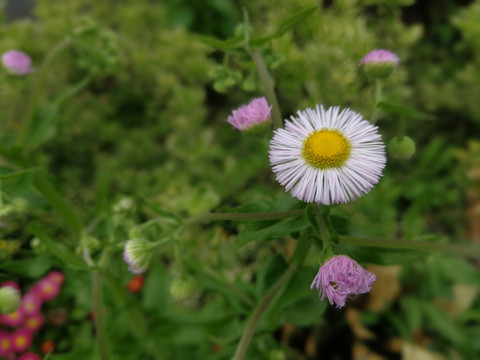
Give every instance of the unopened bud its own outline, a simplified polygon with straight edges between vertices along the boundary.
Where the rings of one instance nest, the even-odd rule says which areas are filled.
[[[21,297],[19,291],[13,287],[9,286],[5,286],[0,289],[0,313],[5,314],[9,314],[17,310],[21,303]]]
[[[375,78],[385,78],[389,76],[398,65],[399,59],[397,55],[387,50],[373,50],[362,58],[359,64],[364,67],[365,71],[370,75]]]
[[[183,275],[178,277],[173,280],[170,286],[170,294],[172,298],[178,301],[183,301],[187,299],[192,296],[195,292],[197,287],[195,279],[192,276]]]
[[[389,143],[387,148],[390,155],[395,158],[407,160],[410,159],[415,152],[416,148],[415,143],[410,137],[404,136],[400,136],[392,139]]]

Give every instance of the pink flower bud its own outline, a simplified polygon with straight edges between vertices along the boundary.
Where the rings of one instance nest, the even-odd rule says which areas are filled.
[[[20,75],[24,75],[29,73],[33,71],[31,64],[31,60],[29,56],[24,53],[20,51],[14,50],[10,50],[2,55],[2,62],[5,68],[10,72],[14,74]]]
[[[335,256],[322,265],[311,285],[311,289],[316,288],[321,296],[322,301],[326,296],[332,306],[335,303],[339,309],[344,306],[348,296],[370,292],[373,283],[376,279],[375,275],[362,268],[356,261],[346,256]]]
[[[249,104],[241,106],[239,109],[233,110],[232,114],[228,117],[227,121],[231,124],[237,129],[241,131],[250,130],[260,125],[266,125],[270,121],[271,115],[271,106],[269,106],[267,101],[265,97],[261,97],[252,100]]]

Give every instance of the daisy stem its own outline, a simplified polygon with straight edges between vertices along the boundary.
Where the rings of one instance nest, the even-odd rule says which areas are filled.
[[[269,73],[263,58],[260,51],[256,49],[251,49],[247,44],[245,47],[247,52],[248,52],[254,62],[265,92],[265,95],[269,104],[272,105],[272,115],[273,125],[274,129],[281,128],[283,125],[282,117],[278,101],[275,92],[274,87],[274,83]]]
[[[307,255],[311,245],[311,237],[300,237],[288,268],[278,280],[265,295],[255,309],[245,328],[232,360],[244,360],[248,346],[253,335],[256,327],[262,315],[271,303],[289,281],[295,273],[298,267],[300,267]]]
[[[109,360],[104,324],[103,313],[102,288],[102,274],[97,271],[92,274],[92,291],[93,303],[95,326],[96,330],[96,334],[100,355],[101,360]]]
[[[287,218],[292,217],[296,217],[304,215],[305,211],[304,209],[293,210],[276,212],[254,213],[242,213],[238,212],[226,213],[211,213],[194,216],[191,218],[185,221],[185,225],[190,225],[200,223],[215,221],[228,221],[232,220],[235,221],[249,220],[253,221],[266,220],[274,220]]]
[[[378,104],[382,101],[382,97],[383,83],[382,79],[377,78],[375,81],[375,87],[374,104],[374,108],[371,120],[371,124],[375,124],[378,119],[379,112],[378,108]]]
[[[418,250],[427,251],[442,251],[468,257],[472,257],[480,259],[480,246],[439,243],[426,242],[411,240],[391,240],[385,239],[365,238],[349,236],[340,236],[340,242],[353,245],[378,247],[385,248]]]
[[[318,216],[319,223],[323,246],[323,251],[327,253],[328,257],[329,256],[333,255],[333,251],[331,246],[331,242],[330,235],[328,231],[327,226],[319,205],[317,204],[315,208]]]

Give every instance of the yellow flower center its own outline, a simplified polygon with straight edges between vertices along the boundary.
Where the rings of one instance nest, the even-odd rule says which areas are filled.
[[[302,155],[307,162],[316,168],[324,169],[341,167],[345,162],[350,154],[351,146],[349,141],[342,133],[337,130],[329,130],[323,127],[320,131],[316,130],[309,135],[304,142]]]
[[[20,336],[15,339],[15,343],[18,347],[22,347],[26,345],[27,341],[25,337],[24,336]]]

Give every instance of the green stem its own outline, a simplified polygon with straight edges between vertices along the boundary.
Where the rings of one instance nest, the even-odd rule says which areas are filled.
[[[253,221],[264,220],[274,220],[300,216],[304,215],[305,209],[299,209],[293,210],[276,212],[254,213],[213,213],[198,215],[186,220],[184,224],[189,225],[200,223],[215,221],[227,221],[232,220],[236,221],[249,220]]]
[[[95,320],[96,334],[100,355],[100,360],[109,360],[106,338],[105,333],[103,313],[102,288],[102,276],[100,272],[94,272],[92,275],[92,291],[94,316]]]
[[[371,124],[375,124],[378,119],[379,112],[378,109],[378,105],[382,100],[383,81],[382,80],[377,78],[375,82],[375,87],[374,104],[374,108],[371,120]]]
[[[246,46],[246,50],[250,55],[255,64],[258,73],[264,89],[266,98],[267,98],[269,104],[272,105],[272,117],[274,129],[283,127],[283,122],[281,113],[278,101],[275,93],[273,80],[272,80],[260,51],[255,49],[253,50]]]
[[[66,222],[74,232],[77,238],[80,238],[83,230],[83,226],[81,221],[77,215],[74,211],[72,207],[55,189],[52,185],[48,182],[43,174],[38,174],[35,178],[33,183],[35,187],[47,200],[55,209],[58,213]]]
[[[30,94],[28,101],[24,119],[23,120],[23,128],[21,133],[17,140],[17,144],[19,147],[23,147],[30,131],[33,122],[35,109],[42,93],[45,90],[44,83],[45,72],[49,70],[49,66],[53,59],[66,48],[67,48],[70,43],[70,39],[65,38],[52,47],[47,54],[39,68],[36,72],[33,85],[33,89]]]
[[[320,231],[322,239],[323,245],[323,251],[327,254],[327,258],[333,255],[333,250],[332,250],[330,234],[329,234],[326,223],[320,208],[320,204],[316,206],[316,211],[318,216]]]
[[[295,273],[298,267],[300,267],[307,255],[311,245],[311,239],[308,237],[301,237],[298,242],[289,266],[286,271],[266,294],[256,308],[248,322],[238,345],[232,360],[244,360],[248,346],[254,333],[256,327],[262,315],[276,296],[290,280]]]
[[[346,244],[387,248],[398,249],[405,249],[429,251],[440,251],[452,253],[462,256],[480,258],[480,246],[462,245],[439,243],[435,243],[411,240],[398,240],[376,239],[364,238],[349,236],[340,236],[340,241]]]

